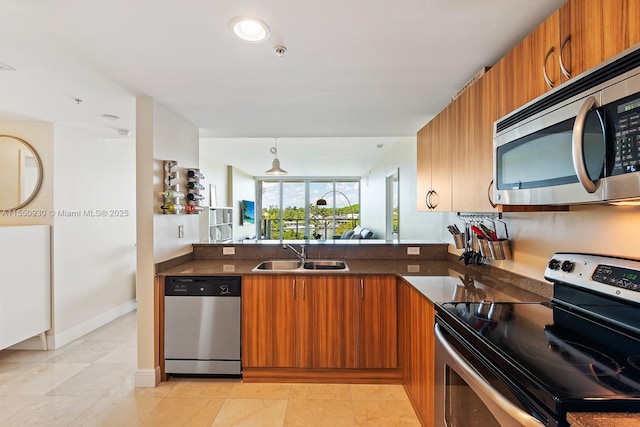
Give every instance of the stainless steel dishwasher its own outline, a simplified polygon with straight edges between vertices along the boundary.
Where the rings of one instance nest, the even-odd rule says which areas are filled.
[[[241,376],[241,277],[189,276],[165,277],[165,341],[164,345],[165,357],[165,372],[169,374],[186,374],[232,376]]]

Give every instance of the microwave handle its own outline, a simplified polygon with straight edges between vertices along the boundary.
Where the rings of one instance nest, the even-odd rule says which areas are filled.
[[[448,343],[441,330],[437,322],[434,327],[434,331],[437,342],[446,352],[458,366],[462,369],[467,381],[473,383],[476,388],[479,389],[485,398],[491,400],[493,404],[502,409],[509,417],[525,427],[542,427],[543,425],[540,421],[535,418],[512,403],[495,389],[481,377],[455,349]]]
[[[589,193],[594,193],[597,187],[595,183],[589,178],[584,159],[584,129],[587,116],[591,110],[600,106],[597,100],[594,96],[590,96],[585,100],[576,117],[573,129],[572,142],[572,156],[575,171],[578,179],[584,188]]]

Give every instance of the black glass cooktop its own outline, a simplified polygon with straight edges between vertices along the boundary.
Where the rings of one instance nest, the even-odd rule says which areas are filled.
[[[460,303],[451,302],[437,304],[438,316],[444,320],[444,324],[465,338],[478,356],[491,361],[500,370],[539,402],[557,414],[575,411],[613,411],[640,412],[640,337],[602,322],[566,307],[550,303]]]

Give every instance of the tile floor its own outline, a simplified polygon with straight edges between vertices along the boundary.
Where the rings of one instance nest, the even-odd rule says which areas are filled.
[[[109,426],[171,426],[259,426],[329,426],[333,427],[352,426],[421,426],[401,385],[312,384],[269,384],[243,383],[239,380],[173,378],[155,388],[133,388],[133,379],[136,366],[136,318],[133,312],[58,350],[48,351],[0,350],[0,427],[26,426],[68,427]]]

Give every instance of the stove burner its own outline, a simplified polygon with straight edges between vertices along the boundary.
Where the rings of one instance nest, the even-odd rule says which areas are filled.
[[[605,354],[591,348],[578,343],[567,341],[550,341],[548,345],[549,349],[559,354],[562,358],[573,366],[585,372],[591,373],[594,377],[618,375],[622,371],[622,367],[613,359]]]
[[[631,367],[635,368],[636,370],[640,370],[640,355],[632,355],[627,358],[627,361]]]
[[[556,369],[573,370],[577,369],[595,377],[618,375],[623,369],[618,362],[605,354],[581,344],[569,341],[564,341],[552,336],[549,337],[547,345],[540,343],[523,343],[519,346],[522,352],[521,354]],[[555,355],[559,355],[566,363],[559,363]],[[640,370],[640,358],[639,356],[637,362]]]

